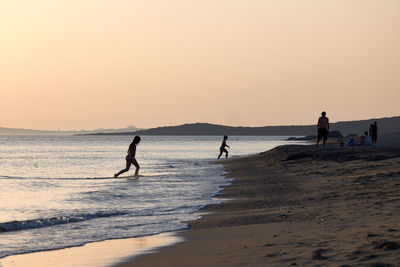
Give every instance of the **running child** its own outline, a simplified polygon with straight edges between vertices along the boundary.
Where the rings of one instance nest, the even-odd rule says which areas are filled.
[[[222,142],[220,149],[220,153],[218,157],[218,160],[225,151],[226,155],[226,158],[228,158],[228,152],[226,148],[225,147],[231,148],[226,143],[227,138],[228,140],[228,136],[225,135]]]
[[[136,147],[139,143],[141,140],[140,136],[135,136],[132,142],[129,147],[128,151],[127,152],[128,154],[125,159],[126,159],[126,168],[122,170],[113,176],[116,178],[121,174],[126,172],[129,171],[130,167],[131,163],[132,164],[136,167],[135,174],[135,176],[138,176],[138,174],[140,167],[138,163],[135,158],[136,151]]]

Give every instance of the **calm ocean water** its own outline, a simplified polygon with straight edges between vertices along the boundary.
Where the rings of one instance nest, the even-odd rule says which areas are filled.
[[[222,136],[142,136],[142,140],[137,149],[137,159],[141,166],[142,177],[135,179],[122,177],[134,174],[134,167],[120,178],[112,178],[113,174],[125,167],[124,155],[133,137],[121,136],[0,136],[0,257],[11,255],[76,246],[95,241],[149,235],[186,228],[184,221],[197,219],[199,215],[195,213],[202,207],[220,201],[214,198],[222,186],[230,181],[226,179],[221,165],[212,164],[216,159]],[[230,137],[227,143],[231,146],[230,155],[246,155],[264,151],[285,143],[285,137],[250,136]]]

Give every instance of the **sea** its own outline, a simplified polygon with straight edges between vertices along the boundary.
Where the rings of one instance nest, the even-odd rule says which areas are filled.
[[[185,222],[198,219],[200,215],[199,211],[202,207],[224,201],[216,197],[223,186],[231,184],[232,180],[227,178],[222,165],[216,163],[222,136],[144,136],[137,147],[136,158],[141,167],[139,178],[133,177],[135,167],[118,178],[113,178],[114,174],[125,167],[126,152],[133,138],[132,136],[0,136],[0,258],[12,255],[74,247],[97,241],[144,236],[180,230],[188,227]],[[237,157],[262,152],[287,143],[286,136],[231,136],[226,143],[230,146],[229,157]]]

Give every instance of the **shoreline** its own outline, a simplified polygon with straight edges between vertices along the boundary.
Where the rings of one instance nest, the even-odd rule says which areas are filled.
[[[384,141],[385,146],[363,147],[339,147],[330,143],[325,150],[311,146],[301,146],[291,145],[278,147],[272,150],[244,158],[224,160],[223,165],[229,173],[228,178],[236,178],[232,185],[224,188],[220,197],[232,199],[217,205],[211,205],[201,211],[209,213],[200,219],[189,223],[189,229],[179,233],[186,241],[172,246],[166,247],[154,253],[137,257],[132,261],[118,264],[117,267],[138,266],[285,266],[293,265],[312,266],[318,265],[349,266],[373,266],[373,264],[387,264],[382,266],[395,266],[400,264],[400,192],[400,143],[396,135],[397,140]]]

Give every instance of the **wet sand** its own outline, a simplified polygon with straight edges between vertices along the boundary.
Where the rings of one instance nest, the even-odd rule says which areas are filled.
[[[400,135],[384,137],[389,139],[381,140],[384,146],[368,147],[339,147],[333,143],[324,150],[320,147],[293,145],[279,147],[267,152],[245,158],[222,160],[223,164],[231,177],[235,179],[233,185],[225,188],[220,197],[232,199],[219,205],[210,206],[202,211],[210,213],[199,220],[190,223],[190,229],[180,233],[187,241],[163,249],[156,253],[140,256],[117,266],[319,266],[400,266]]]
[[[31,253],[10,256],[0,259],[0,267],[24,267],[28,266],[33,267],[68,267],[72,266],[87,267],[105,267],[110,266],[122,261],[127,261],[132,258],[132,254],[139,255],[149,253],[156,248],[158,249],[162,247],[171,245],[183,241],[183,238],[173,233],[162,233],[162,234],[138,237],[134,238],[116,239],[97,242],[88,243],[82,246],[46,251],[42,251]]]

